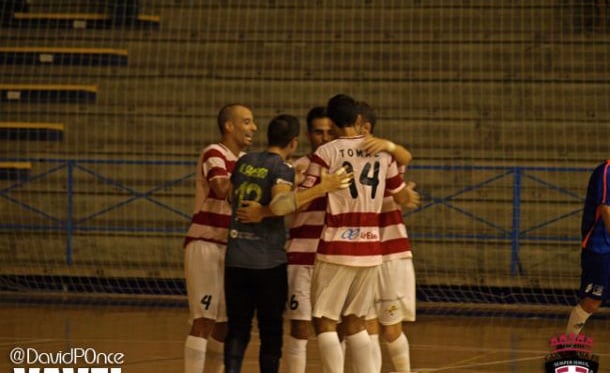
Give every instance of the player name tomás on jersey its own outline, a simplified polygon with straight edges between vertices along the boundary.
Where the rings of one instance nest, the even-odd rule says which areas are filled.
[[[341,148],[337,149],[339,153],[342,158],[351,157],[355,157],[368,158],[370,157],[377,158],[379,157],[379,153],[375,154],[371,154],[367,153],[364,149],[359,148],[355,149],[351,148]]]

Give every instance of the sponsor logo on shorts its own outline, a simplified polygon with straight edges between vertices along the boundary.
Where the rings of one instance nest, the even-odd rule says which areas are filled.
[[[396,305],[392,305],[386,309],[386,312],[391,316],[393,316],[396,311],[398,311],[398,307]]]

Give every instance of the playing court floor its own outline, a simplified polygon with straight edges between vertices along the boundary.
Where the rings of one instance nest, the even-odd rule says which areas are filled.
[[[186,308],[99,306],[32,305],[26,306],[0,304],[0,372],[13,372],[13,368],[18,366],[10,362],[10,353],[16,347],[35,349],[39,355],[68,351],[72,348],[93,348],[98,353],[124,353],[123,373],[182,373],[182,355],[184,339],[188,329]],[[437,315],[419,315],[415,323],[407,324],[405,330],[410,342],[412,365],[417,372],[454,372],[458,373],[483,372],[497,372],[542,373],[545,355],[549,353],[548,339],[562,332],[565,320],[561,318],[492,316],[484,317]],[[600,357],[600,372],[610,372],[610,319],[606,317],[589,321],[584,334],[594,337],[593,353]],[[243,372],[258,372],[257,362],[258,336],[255,328]],[[313,338],[309,343],[307,372],[321,372],[316,342]],[[383,372],[390,372],[392,368],[384,352]]]

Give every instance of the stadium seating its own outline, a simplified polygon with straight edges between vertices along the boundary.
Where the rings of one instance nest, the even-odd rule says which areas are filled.
[[[0,140],[15,140],[38,141],[59,141],[63,139],[64,131],[64,125],[59,123],[41,123],[19,122],[0,122]]]
[[[0,162],[0,180],[16,180],[21,181],[27,179],[28,173],[32,166],[31,162]]]
[[[13,16],[10,24],[16,27],[54,27],[79,29],[98,28],[110,28],[117,25],[117,21],[107,14],[93,13],[32,13],[17,12]],[[128,21],[122,21],[118,26],[139,28],[143,27],[150,28],[158,28],[160,24],[160,17],[156,15],[150,15],[138,14],[135,18]]]
[[[97,94],[97,85],[63,84],[22,84],[0,83],[0,101],[29,102],[68,102],[72,103],[87,102],[94,102]]]
[[[128,53],[126,49],[98,48],[82,48],[48,47],[10,47],[2,46],[0,49],[0,64],[47,64],[70,65],[85,65],[89,66],[102,65],[127,65],[128,59]]]
[[[530,278],[516,277],[498,283],[496,275],[510,273],[510,239],[548,219],[580,209],[581,200],[561,194],[562,188],[577,196],[582,195],[584,179],[546,172],[512,173],[514,165],[543,167],[560,163],[566,167],[589,167],[608,156],[608,146],[589,146],[592,140],[606,139],[610,110],[608,103],[608,35],[582,35],[572,24],[572,9],[555,0],[513,1],[509,0],[429,1],[320,2],[247,0],[240,2],[183,2],[163,0],[149,12],[159,16],[138,15],[138,23],[116,29],[109,14],[67,10],[61,15],[33,4],[27,12],[18,12],[3,33],[13,44],[33,45],[42,40],[55,45],[69,42],[86,49],[105,45],[130,52],[128,65],[62,65],[38,63],[0,66],[0,76],[11,78],[12,89],[0,84],[3,121],[55,121],[65,123],[70,130],[61,147],[62,156],[78,158],[126,159],[195,160],[201,147],[219,138],[214,123],[217,109],[228,102],[242,101],[253,107],[259,127],[256,146],[262,147],[265,123],[278,112],[303,116],[311,106],[321,104],[336,92],[346,92],[370,102],[377,109],[380,124],[377,133],[407,146],[417,159],[409,173],[432,205],[418,214],[407,216],[409,229],[417,241],[417,262],[427,273],[417,281],[461,285],[529,285]],[[148,200],[142,199],[86,221],[89,236],[99,235],[96,253],[81,249],[79,260],[94,263],[99,252],[108,268],[125,266],[124,252],[130,253],[132,275],[181,277],[180,259],[167,253],[179,245],[186,218],[161,209],[150,214]],[[173,179],[189,172],[193,167],[151,165],[144,167],[96,165],[97,178],[83,172],[73,174],[84,198],[75,202],[75,211],[101,211],[109,204],[133,197],[127,192],[98,182],[109,179],[151,198],[156,197],[181,211],[192,211],[192,182],[177,183],[150,196],[145,193],[164,183],[165,172]],[[528,275],[545,272],[558,247],[566,245],[564,238],[555,234],[554,239],[524,241],[519,248],[534,259],[525,265]],[[59,103],[57,92],[52,105],[38,105],[36,94],[19,89],[41,80],[54,86],[63,80],[95,82],[96,86],[83,86]],[[94,228],[122,229],[136,226],[168,228],[173,233],[165,235],[141,231],[112,240]],[[561,274],[575,275],[576,266],[558,264],[555,277],[548,276],[546,285],[571,288],[575,277],[559,280]],[[572,232],[578,224],[576,214],[535,231],[550,235],[558,231]],[[417,168],[448,165],[506,166],[508,170]],[[63,181],[44,190],[50,202],[59,200],[65,193]],[[53,157],[56,143],[31,151],[38,156]],[[508,174],[484,188],[473,187],[503,172]],[[84,235],[75,238],[75,247],[85,247],[92,237]],[[72,105],[82,94],[97,105]],[[562,187],[547,189],[525,174]],[[446,270],[449,255],[456,271]],[[520,224],[513,230],[513,217],[518,215]],[[482,243],[478,237],[501,237]],[[521,182],[518,196],[514,194],[516,180]],[[151,27],[163,21],[151,38]],[[150,263],[156,261],[164,264],[151,270]],[[522,204],[520,211],[515,208],[516,196]],[[7,144],[9,150],[17,150],[17,144]],[[83,274],[95,271],[83,266]]]

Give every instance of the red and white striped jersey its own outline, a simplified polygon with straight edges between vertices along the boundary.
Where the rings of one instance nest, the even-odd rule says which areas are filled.
[[[402,258],[412,258],[411,245],[402,215],[402,209],[400,205],[395,202],[391,194],[386,192],[383,202],[380,218],[381,243],[383,255],[383,260],[386,261]],[[403,179],[407,167],[403,165],[398,167],[399,173]]]
[[[216,178],[229,178],[237,160],[245,153],[241,152],[237,158],[227,147],[220,143],[207,146],[202,152],[199,158],[196,171],[196,185],[195,204],[191,224],[186,235],[184,246],[194,240],[200,240],[218,243],[226,244],[231,214],[231,207],[224,198],[218,198],[208,184]]]
[[[314,154],[304,182],[304,187],[310,187],[319,182],[319,178],[323,169],[333,173],[341,167],[353,172],[354,178],[349,188],[327,194],[327,214],[316,258],[322,261],[351,266],[373,266],[381,263],[383,251],[381,247],[380,214],[385,192],[393,194],[401,190],[406,185],[398,172],[397,165],[390,154],[384,152],[373,155],[368,154],[360,147],[365,136],[341,137],[319,147]]]
[[[297,212],[294,216],[291,227],[289,231],[289,239],[286,246],[289,265],[313,265],[318,245],[323,228],[326,211],[326,197],[320,197],[311,202],[305,210]],[[311,162],[311,155],[307,155],[298,159],[294,164],[295,169],[302,169],[307,170]]]

